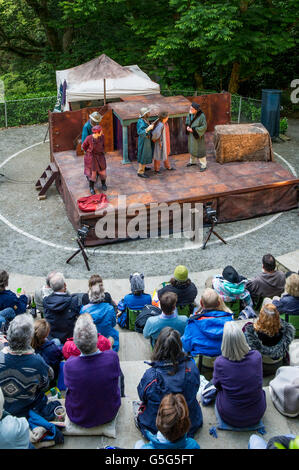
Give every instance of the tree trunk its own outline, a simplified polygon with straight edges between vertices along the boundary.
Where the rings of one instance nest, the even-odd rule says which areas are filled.
[[[194,77],[196,84],[197,88],[199,91],[204,89],[203,83],[203,79],[202,75],[198,72],[196,72],[194,73]]]
[[[69,28],[65,30],[64,35],[63,33],[62,44],[63,52],[67,52],[69,49],[71,45],[73,39],[73,35],[74,31],[73,27],[69,27]]]
[[[231,94],[235,94],[238,92],[240,76],[240,65],[238,62],[234,62],[233,65],[230,78],[228,90]]]

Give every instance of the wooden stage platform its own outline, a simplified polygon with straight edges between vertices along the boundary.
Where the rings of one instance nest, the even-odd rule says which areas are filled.
[[[136,161],[123,165],[121,152],[115,151],[106,154],[107,164],[107,183],[108,189],[106,193],[109,203],[116,207],[119,195],[127,195],[127,205],[139,203],[145,204],[156,203],[191,203],[212,201],[213,206],[217,211],[218,222],[229,222],[288,210],[298,207],[298,187],[299,181],[287,170],[275,161],[239,162],[220,164],[216,162],[213,141],[213,133],[206,133],[207,156],[208,166],[206,172],[199,172],[199,167],[186,167],[190,155],[184,154],[171,156],[170,161],[177,171],[168,171],[161,167],[161,174],[157,175],[152,171],[148,171],[150,178],[146,179],[139,178],[136,173],[137,167]],[[99,217],[96,212],[87,213],[79,211],[77,204],[78,198],[90,195],[88,183],[83,173],[83,157],[75,155],[75,151],[70,150],[61,152],[53,153],[54,160],[59,169],[60,177],[56,184],[64,201],[68,217],[76,230],[84,223],[94,227]],[[92,229],[86,241],[86,246],[92,246],[114,242],[118,239],[98,239]],[[100,193],[98,182],[95,191]]]

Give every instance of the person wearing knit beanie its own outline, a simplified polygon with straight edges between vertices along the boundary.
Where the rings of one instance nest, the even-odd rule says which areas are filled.
[[[161,296],[166,292],[174,292],[178,297],[177,304],[177,308],[187,310],[189,309],[189,312],[185,313],[189,316],[193,312],[195,305],[195,301],[197,294],[197,289],[194,283],[189,279],[189,275],[187,267],[183,265],[178,265],[175,269],[172,277],[168,283],[162,283],[165,285],[160,289],[158,291],[158,299],[160,300]]]
[[[186,282],[188,278],[188,270],[185,266],[181,265],[178,265],[175,269],[174,273],[174,277],[176,281],[181,282]]]
[[[145,287],[144,282],[144,274],[142,273],[135,272],[135,273],[130,275],[130,278],[131,290],[133,294],[137,292],[143,292]]]

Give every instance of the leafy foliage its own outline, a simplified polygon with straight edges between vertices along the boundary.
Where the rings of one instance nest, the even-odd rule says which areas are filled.
[[[285,116],[284,118],[280,119],[280,132],[281,134],[285,134],[288,128],[288,120]]]
[[[0,79],[4,80],[7,99],[35,93],[56,94],[55,70],[68,68],[86,62],[103,53],[123,65],[137,64],[159,84],[165,93],[188,94],[207,89],[218,91],[225,89],[235,93],[260,98],[260,90],[266,87],[286,89],[294,77],[297,57],[298,31],[296,20],[297,0],[153,0],[88,0],[0,0]],[[244,104],[244,110],[254,121],[257,114],[256,106],[249,102]]]

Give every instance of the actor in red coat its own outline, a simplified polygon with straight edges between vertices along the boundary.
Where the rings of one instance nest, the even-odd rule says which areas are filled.
[[[106,164],[104,142],[104,136],[101,125],[97,125],[92,128],[92,135],[87,136],[83,143],[82,147],[85,153],[84,160],[84,173],[89,181],[89,185],[91,194],[95,195],[94,185],[97,180],[98,174],[100,177],[103,191],[107,190],[106,181]]]

